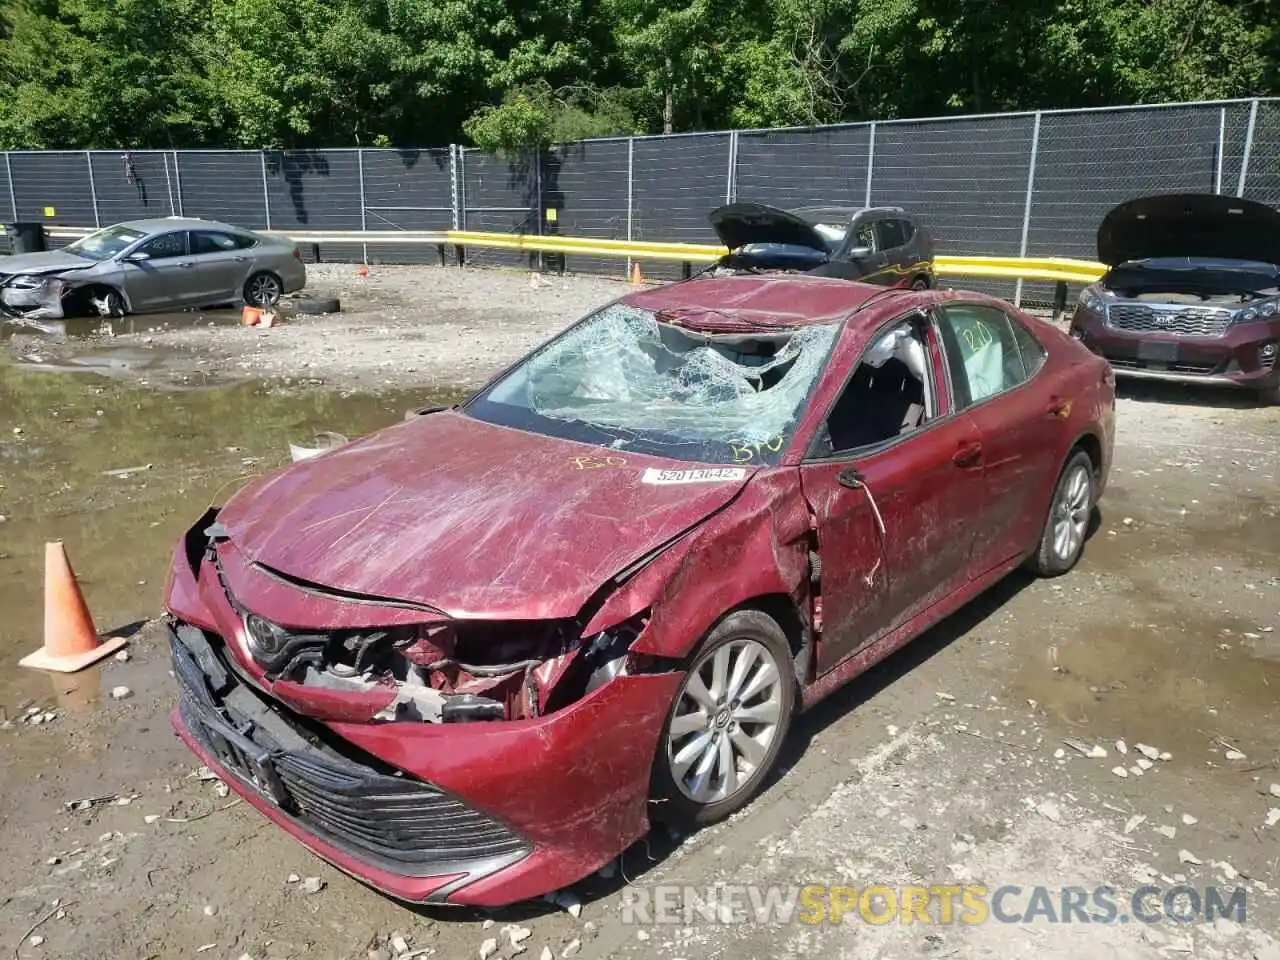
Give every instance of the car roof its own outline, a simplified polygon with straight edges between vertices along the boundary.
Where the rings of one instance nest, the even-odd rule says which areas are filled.
[[[708,330],[759,331],[773,326],[781,329],[840,322],[873,300],[896,300],[909,292],[847,280],[801,275],[737,275],[722,277],[696,277],[690,280],[647,289],[622,298],[622,303],[663,315],[678,325]]]
[[[122,222],[114,225],[150,233],[168,230],[198,230],[202,229],[227,230],[242,233],[250,232],[243,228],[218,221],[185,217],[156,217]]]

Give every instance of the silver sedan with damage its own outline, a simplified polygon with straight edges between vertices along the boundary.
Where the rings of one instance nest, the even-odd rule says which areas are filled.
[[[258,233],[216,221],[187,218],[159,218],[125,222],[100,229],[58,250],[0,257],[0,312],[32,320],[91,314],[108,316],[210,306],[241,301],[252,306],[271,307],[284,294],[303,289],[307,273],[298,248],[290,239]]]

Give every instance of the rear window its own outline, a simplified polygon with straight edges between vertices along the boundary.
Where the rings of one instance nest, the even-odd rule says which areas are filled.
[[[1013,332],[1025,369],[1028,378],[1034,375],[1043,365],[1047,357],[1047,351],[1034,335],[1015,317],[1009,317]]]
[[[875,225],[878,241],[878,246],[881,251],[902,246],[906,241],[901,221],[894,219],[878,220]]]

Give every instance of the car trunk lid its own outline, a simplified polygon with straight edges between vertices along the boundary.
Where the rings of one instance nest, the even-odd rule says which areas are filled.
[[[826,255],[830,253],[830,247],[816,228],[804,219],[792,213],[763,204],[742,202],[722,206],[712,211],[709,217],[712,226],[721,242],[732,251],[753,244],[779,245],[806,248]]]

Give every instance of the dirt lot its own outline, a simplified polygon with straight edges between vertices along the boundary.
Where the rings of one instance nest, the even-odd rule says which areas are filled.
[[[656,834],[632,849],[612,877],[593,877],[573,890],[582,912],[542,902],[492,915],[405,909],[334,871],[199,774],[166,722],[175,693],[165,653],[149,628],[135,635],[128,658],[65,680],[15,668],[17,658],[39,644],[43,542],[63,537],[100,627],[135,623],[157,614],[168,551],[187,522],[247,475],[287,460],[287,444],[324,429],[355,435],[401,418],[403,410],[474,383],[591,306],[626,291],[616,282],[560,279],[534,290],[523,273],[379,268],[365,280],[348,267],[315,269],[316,288],[340,295],[349,312],[258,331],[185,318],[135,323],[136,332],[60,343],[19,333],[0,372],[0,709],[0,948],[22,958],[364,958],[396,956],[396,937],[433,957],[478,957],[484,940],[496,939],[499,957],[777,957],[813,954],[846,958],[1119,957],[1280,958],[1280,412],[1211,393],[1127,388],[1120,404],[1116,467],[1099,528],[1076,571],[1052,583],[1015,576],[799,721],[781,778],[735,820],[684,839]],[[1061,919],[1061,888],[1113,886],[1122,917],[1139,886],[1196,888],[1246,891],[1245,922],[1051,923],[1043,911],[1027,922],[869,924],[850,912],[840,924],[741,922],[661,915],[651,906],[662,888],[850,886],[966,884],[1023,888],[1003,901],[1004,916],[1027,913],[1032,887],[1045,886]],[[1106,756],[1085,756],[1063,738],[1106,749]],[[71,368],[113,375],[64,376],[51,371]],[[110,798],[75,811],[67,801]]]

